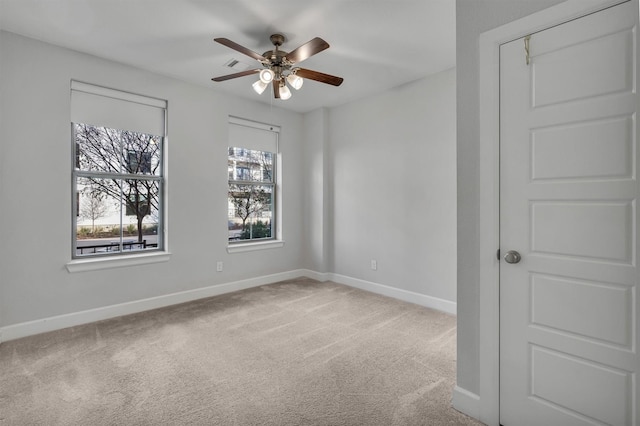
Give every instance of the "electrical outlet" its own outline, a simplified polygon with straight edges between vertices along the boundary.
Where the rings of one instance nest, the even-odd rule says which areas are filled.
[[[377,261],[375,260],[371,260],[371,269],[373,270],[377,270]]]
[[[222,272],[223,270],[223,263],[222,261],[218,261],[216,267],[217,272]]]

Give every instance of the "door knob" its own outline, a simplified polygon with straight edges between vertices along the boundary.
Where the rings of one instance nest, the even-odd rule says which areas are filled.
[[[514,264],[519,263],[521,259],[521,255],[516,251],[514,250],[510,250],[504,255],[504,259],[507,263]]]

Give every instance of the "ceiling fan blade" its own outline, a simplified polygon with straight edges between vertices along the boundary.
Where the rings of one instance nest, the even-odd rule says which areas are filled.
[[[343,78],[303,68],[298,68],[295,74],[302,78],[306,78],[320,82],[336,86],[340,86],[344,80]]]
[[[251,70],[248,70],[232,74],[212,78],[213,81],[218,82],[225,81],[227,80],[245,76],[254,74],[260,72],[260,69],[255,69]]]
[[[263,56],[253,51],[230,40],[226,38],[215,38],[214,41],[215,41],[237,51],[255,59],[261,62],[268,60]]]
[[[280,89],[279,81],[273,81],[272,83],[274,90],[274,96],[277,100],[278,99],[280,98],[280,94],[279,87]]]
[[[300,62],[330,47],[328,43],[322,39],[317,37],[300,46],[286,55],[284,59],[291,63],[295,63]]]

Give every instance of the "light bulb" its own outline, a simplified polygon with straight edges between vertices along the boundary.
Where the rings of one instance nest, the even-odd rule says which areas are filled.
[[[280,97],[282,100],[286,100],[292,97],[290,96],[292,95],[289,89],[286,85],[287,84],[284,84],[280,87],[279,92]]]
[[[260,71],[259,76],[260,80],[265,83],[267,84],[274,80],[274,72],[270,69],[264,69]]]
[[[263,80],[259,80],[252,84],[253,89],[257,92],[255,93],[261,94],[263,93],[268,85],[269,84],[262,81]]]
[[[288,82],[294,89],[298,90],[302,87],[304,80],[300,77],[294,74],[290,74],[286,77]]]

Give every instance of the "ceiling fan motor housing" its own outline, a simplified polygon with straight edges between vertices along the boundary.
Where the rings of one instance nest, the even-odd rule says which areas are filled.
[[[289,53],[278,48],[284,43],[285,39],[284,35],[276,33],[270,36],[270,40],[275,47],[275,49],[264,52],[263,57],[268,59],[268,62],[264,62],[263,65],[267,68],[271,69],[275,74],[275,80],[280,81],[284,79],[283,72],[290,71],[292,64],[288,62],[285,57]]]

